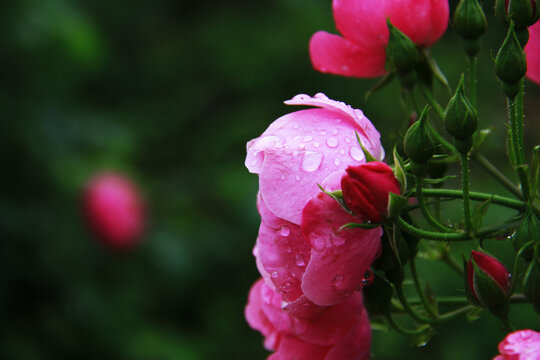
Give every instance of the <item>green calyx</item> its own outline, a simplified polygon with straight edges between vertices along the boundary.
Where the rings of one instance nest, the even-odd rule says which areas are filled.
[[[458,5],[454,13],[453,22],[453,26],[457,33],[461,35],[465,39],[477,39],[487,31],[487,21],[483,10],[478,0],[461,0]]]
[[[473,275],[474,291],[474,295],[481,305],[491,308],[495,308],[508,303],[509,294],[503,290],[499,284],[488,274],[479,267],[473,259],[472,260],[474,271]]]
[[[404,140],[404,150],[406,155],[416,163],[427,163],[427,161],[431,159],[435,152],[436,145],[431,134],[427,124],[427,113],[430,108],[426,106],[420,117],[420,119],[410,126],[405,135]]]
[[[525,76],[527,69],[527,65],[525,55],[514,30],[513,22],[509,27],[507,35],[495,59],[495,72],[498,78],[505,84],[510,84],[508,85],[516,84]],[[506,95],[512,98],[517,94],[507,93]]]
[[[449,102],[445,112],[444,126],[448,133],[457,139],[464,140],[470,139],[478,127],[478,117],[477,112],[466,97],[464,91],[464,76],[462,75],[457,89],[454,95]]]
[[[386,49],[387,67],[391,70],[396,70],[396,71],[400,77],[408,77],[408,74],[412,72],[416,67],[420,59],[417,47],[406,35],[397,28],[391,24],[390,20],[387,18],[387,24],[389,32],[389,41]]]
[[[539,0],[496,0],[495,5],[495,14],[498,20],[508,25],[512,21],[515,23],[516,29],[524,29],[534,24],[538,19],[540,15]]]

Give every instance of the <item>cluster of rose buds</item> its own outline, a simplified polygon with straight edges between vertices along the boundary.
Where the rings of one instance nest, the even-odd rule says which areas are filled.
[[[277,351],[270,359],[366,359],[369,354],[370,329],[360,290],[369,280],[364,277],[381,248],[381,228],[341,228],[348,223],[379,222],[386,216],[389,192],[399,193],[399,185],[388,165],[378,162],[367,163],[366,155],[381,160],[384,154],[377,131],[361,111],[339,102],[331,100],[321,93],[313,97],[299,95],[285,102],[290,105],[307,105],[319,107],[290,113],[278,119],[259,137],[248,143],[246,165],[251,172],[259,174],[259,190],[257,206],[261,217],[260,230],[254,250],[257,266],[263,278],[252,289],[246,315],[250,324],[264,334],[266,348]],[[326,192],[340,191],[341,186],[348,211]]]

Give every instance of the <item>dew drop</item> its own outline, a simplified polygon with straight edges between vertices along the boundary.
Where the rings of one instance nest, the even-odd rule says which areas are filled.
[[[298,124],[294,124],[293,128],[296,129],[300,128],[299,127],[299,125]]]
[[[303,170],[307,172],[312,172],[318,170],[321,165],[323,158],[323,154],[316,152],[307,151],[304,154],[301,166],[302,170]]]
[[[277,278],[279,274],[278,275],[278,271],[272,271],[270,275],[271,277],[275,279]]]
[[[335,275],[332,281],[332,282],[334,286],[338,286],[342,284],[343,282],[343,276],[340,274],[336,274],[338,275]]]
[[[298,253],[295,258],[297,266],[302,267],[305,265],[305,260],[303,255],[301,254],[303,253]]]
[[[339,133],[338,129],[333,129],[332,132],[333,135],[337,135]]]
[[[326,135],[327,132],[324,130],[323,130],[319,133],[323,136]]]
[[[292,284],[291,282],[285,282],[281,287],[281,289],[286,290],[291,288]]]
[[[351,143],[351,140],[348,136],[347,138],[346,136],[345,141],[347,144]]]
[[[285,180],[286,178],[286,176],[285,175],[281,175],[280,179],[281,177],[281,180]]]
[[[305,145],[303,144],[298,144],[298,146],[300,149],[304,149],[305,147]]]
[[[313,136],[309,135],[308,135],[303,138],[303,142],[309,142],[313,140]]]
[[[326,144],[331,148],[333,148],[337,147],[339,142],[338,141],[336,138],[332,137],[331,137],[326,140]]]
[[[320,145],[320,143],[316,141],[315,141],[313,145],[316,147],[319,147]]]
[[[314,95],[314,98],[324,100],[328,99],[328,98],[325,94],[321,93],[318,93]]]
[[[301,179],[300,175],[296,175],[295,178],[297,181],[300,181]]]
[[[334,161],[334,163],[336,166],[340,166],[341,162],[342,161],[338,158],[337,157]]]
[[[310,233],[308,237],[310,243],[314,250],[319,251],[323,251],[326,247],[326,242],[324,238],[315,233]]]
[[[279,232],[281,236],[285,237],[289,236],[289,235],[291,231],[289,227],[285,225],[284,225],[280,228]]]
[[[365,159],[365,157],[362,150],[358,147],[351,147],[349,153],[352,159],[358,161],[364,161]]]

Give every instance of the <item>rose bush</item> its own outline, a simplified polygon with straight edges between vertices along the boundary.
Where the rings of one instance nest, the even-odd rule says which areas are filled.
[[[130,247],[139,241],[144,229],[145,223],[144,205],[139,191],[131,181],[123,175],[115,173],[103,173],[95,176],[89,181],[84,192],[83,207],[85,218],[90,230],[104,245],[117,249]]]
[[[513,332],[507,335],[505,339],[500,343],[498,347],[500,354],[496,356],[493,360],[535,360],[540,359],[540,333],[527,329]]]
[[[259,270],[268,285],[282,297],[284,310],[297,317],[323,306],[331,306],[343,301],[363,285],[363,274],[368,270],[380,247],[381,229],[340,229],[344,224],[364,221],[343,210],[335,200],[320,191],[318,184],[330,191],[340,189],[340,182],[347,166],[365,163],[365,157],[356,139],[357,134],[364,148],[379,160],[384,156],[379,134],[362,112],[340,102],[330,100],[321,93],[312,98],[306,95],[299,95],[285,103],[293,105],[308,105],[320,107],[290,113],[278,119],[259,137],[248,143],[246,165],[251,172],[259,174],[259,190],[257,206],[261,217],[261,224],[254,252]]]
[[[386,21],[386,17],[419,47],[430,47],[441,37],[447,28],[449,15],[448,0],[333,0],[333,12],[337,28],[343,37],[322,31],[315,33],[311,39],[309,47],[312,64],[318,71],[346,76],[361,77],[376,77],[385,74],[386,50],[389,34]]]
[[[255,283],[250,292],[248,303],[245,310],[246,318],[251,327],[261,332],[265,338],[264,344],[267,349],[275,352],[267,360],[337,360],[352,359],[363,360],[369,358],[371,335],[370,323],[363,302],[361,293],[356,293],[343,302],[332,307],[322,309],[307,318],[299,318],[291,316],[281,310],[282,297],[269,287],[262,279]]]

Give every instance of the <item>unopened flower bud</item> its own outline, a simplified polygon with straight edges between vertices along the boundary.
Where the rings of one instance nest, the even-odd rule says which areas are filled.
[[[467,272],[467,283],[469,295],[481,305],[491,309],[496,308],[507,302],[511,286],[511,275],[501,262],[495,258],[482,252],[472,251],[471,256],[466,268]]]
[[[527,62],[522,48],[514,30],[514,26],[512,22],[508,30],[507,36],[499,50],[495,60],[495,72],[497,76],[503,83],[503,90],[509,98],[514,98],[517,94],[519,90],[518,82],[525,76],[527,69]]]
[[[435,144],[427,124],[427,111],[424,110],[419,120],[411,125],[407,131],[404,138],[404,146],[405,154],[416,163],[426,163],[435,154]]]
[[[532,244],[525,249],[521,254],[523,258],[530,261],[533,256],[533,244],[540,243],[540,222],[534,211],[528,209],[525,214],[519,226],[516,230],[512,237],[512,242],[514,247],[517,252],[527,244],[532,242]]]
[[[85,191],[83,204],[84,212],[89,228],[97,238],[105,245],[115,249],[129,248],[139,241],[144,229],[144,206],[139,191],[129,179],[119,174],[105,173],[95,176],[88,184]]]
[[[445,119],[444,124],[447,132],[457,139],[464,140],[470,139],[477,128],[478,124],[478,114],[464,94],[464,77],[462,76],[459,85],[454,95],[449,102],[445,112]],[[467,148],[464,152],[468,152]]]
[[[515,22],[516,29],[523,29],[534,24],[538,20],[540,7],[538,5],[539,0],[496,0],[495,5],[495,14],[498,19],[507,25],[511,21]]]
[[[524,275],[523,280],[523,293],[528,300],[532,303],[536,312],[540,312],[540,265],[539,248],[537,245],[534,250],[534,257],[530,263]]]
[[[355,166],[349,166],[346,170],[347,174],[342,178],[341,183],[344,201],[349,209],[355,214],[372,222],[380,222],[387,216],[388,210],[389,193],[400,194],[400,186],[391,168],[385,163],[375,161]]]
[[[454,13],[453,22],[454,29],[465,39],[477,39],[487,31],[487,21],[482,7],[477,0],[461,0],[458,5]]]
[[[391,69],[395,69],[397,72],[404,86],[411,87],[414,80],[411,76],[419,61],[419,54],[416,46],[407,35],[391,24],[390,20],[387,20],[387,23],[389,31],[389,38],[386,50],[387,65]],[[403,83],[404,80],[407,83]]]
[[[383,278],[377,274],[375,274],[373,283],[369,286],[363,287],[364,300],[364,304],[366,308],[370,314],[386,314],[390,312],[392,307],[391,301],[392,299],[392,293],[393,291],[391,285]]]

